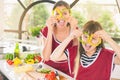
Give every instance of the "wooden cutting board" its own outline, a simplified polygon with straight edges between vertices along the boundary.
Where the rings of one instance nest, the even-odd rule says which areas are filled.
[[[27,80],[29,77],[29,80],[37,80],[40,79],[41,80],[41,78],[45,78],[45,74],[43,73],[39,73],[35,71],[31,72],[26,72],[25,76],[23,76],[22,80]],[[69,80],[63,76],[59,75],[60,76],[60,80]],[[32,79],[30,79],[30,78],[31,78]],[[56,80],[57,80],[57,79],[56,78]]]

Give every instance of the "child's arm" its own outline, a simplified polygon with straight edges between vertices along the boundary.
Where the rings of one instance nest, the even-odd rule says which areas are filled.
[[[80,37],[82,33],[81,30],[76,30],[74,31],[61,43],[53,52],[50,58],[51,58],[51,60],[57,61],[60,57],[61,56],[62,56],[64,51],[66,47],[69,43],[69,42],[75,38],[79,37],[79,35]],[[58,53],[59,53],[59,54],[58,55]],[[57,56],[56,57],[56,55],[57,55]]]
[[[104,40],[109,44],[110,44],[111,48],[115,51],[116,55],[114,61],[115,64],[120,64],[120,46],[107,34],[104,30],[100,30],[100,31],[95,32],[95,34],[102,38]]]

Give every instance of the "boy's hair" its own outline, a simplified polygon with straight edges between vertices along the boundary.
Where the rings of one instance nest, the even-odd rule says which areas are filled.
[[[83,27],[83,32],[86,32],[90,35],[95,33],[96,31],[101,30],[102,30],[102,27],[98,22],[91,20],[87,22]]]
[[[84,32],[87,33],[89,35],[96,33],[95,32],[103,29],[99,22],[91,20],[87,22],[83,27],[83,34]],[[104,48],[103,39],[101,42],[97,47],[98,48]],[[84,50],[81,43],[80,44],[80,53],[83,52],[84,52]]]

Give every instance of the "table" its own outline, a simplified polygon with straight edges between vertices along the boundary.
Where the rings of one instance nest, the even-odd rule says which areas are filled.
[[[0,60],[0,66],[1,64],[0,68],[1,72],[10,80],[21,80],[22,78],[26,73],[15,73],[14,71],[14,67],[10,65],[9,66],[5,60]],[[58,73],[66,78],[68,79],[66,80],[75,80],[73,78],[67,75],[62,72],[51,67],[43,63],[42,62],[43,67],[48,68],[52,69],[50,70],[54,70],[58,71]],[[41,63],[40,62],[40,64],[41,64]]]
[[[24,73],[20,73],[16,74],[14,71],[14,70],[13,66],[8,65],[5,60],[0,60],[0,71],[10,80],[21,80],[21,78],[26,74]],[[113,80],[120,80],[120,65],[116,65],[114,71],[112,73],[111,77],[115,79],[111,79]],[[67,78],[67,80],[74,80],[74,79],[60,71],[57,70],[58,71],[59,74]],[[53,69],[51,70],[56,70],[56,69],[53,68],[43,63],[43,65],[42,63],[43,67]]]
[[[115,67],[111,75],[111,76],[113,79],[114,80],[120,80],[120,65],[115,65]]]

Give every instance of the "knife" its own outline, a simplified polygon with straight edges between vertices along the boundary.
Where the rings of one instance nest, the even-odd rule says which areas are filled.
[[[59,71],[55,71],[55,73],[57,80],[61,80],[60,79],[58,72]]]

